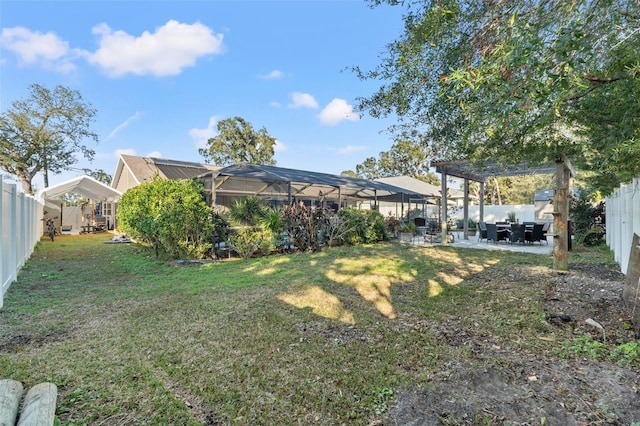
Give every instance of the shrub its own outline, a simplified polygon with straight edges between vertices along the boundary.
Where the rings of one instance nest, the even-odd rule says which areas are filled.
[[[409,222],[405,222],[400,228],[400,232],[405,233],[415,233],[415,232],[417,228],[414,222],[410,221]]]
[[[156,249],[156,257],[161,251],[175,258],[204,258],[211,248],[211,237],[214,226],[212,222],[212,210],[206,203],[203,196],[202,184],[189,180],[174,180],[155,178],[153,181],[139,185],[127,191],[122,197],[118,205],[117,214],[118,225],[121,230],[137,240],[151,244]]]
[[[577,197],[573,198],[570,205],[570,212],[572,223],[572,231],[577,242],[590,246],[598,245],[604,243],[605,232],[604,227],[600,224],[600,220],[603,216],[604,207],[604,203],[596,204],[590,200],[584,191],[580,191]]]
[[[288,233],[291,244],[292,244],[302,251],[311,251],[315,252],[321,250],[327,221],[325,211],[319,208],[314,209],[307,207],[302,201],[298,202],[294,201],[289,205],[284,207],[282,214],[284,226],[284,230]]]
[[[394,234],[399,231],[401,224],[400,220],[398,219],[394,216],[390,214],[389,215],[385,220],[385,222],[388,232]]]
[[[260,248],[261,235],[260,231],[255,229],[252,227],[243,227],[230,233],[228,240],[231,247],[241,258],[246,259],[251,258]]]
[[[262,219],[261,224],[263,228],[271,230],[275,234],[281,234],[284,229],[284,225],[282,215],[282,210],[271,208],[264,211]]]
[[[229,209],[229,218],[238,225],[245,226],[255,226],[260,225],[267,213],[267,208],[263,206],[258,198],[254,196],[249,197],[245,197],[233,203]]]
[[[386,240],[388,239],[387,230],[384,217],[376,210],[360,210],[349,208],[341,210],[339,214],[345,222],[345,226],[347,230],[344,236],[344,243],[354,245],[366,243],[373,243]]]

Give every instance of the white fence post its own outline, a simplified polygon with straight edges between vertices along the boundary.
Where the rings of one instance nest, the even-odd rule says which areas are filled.
[[[40,221],[42,215],[43,205],[33,197],[18,192],[15,184],[6,183],[0,174],[0,308],[2,308],[4,296],[9,287],[17,278],[18,272],[28,259],[41,236],[42,225]]]
[[[630,184],[621,184],[619,188],[615,189],[610,196],[606,198],[606,240],[607,244],[614,254],[614,258],[620,265],[622,272],[626,274],[628,267],[629,256],[634,233],[640,235],[640,178],[635,178]]]

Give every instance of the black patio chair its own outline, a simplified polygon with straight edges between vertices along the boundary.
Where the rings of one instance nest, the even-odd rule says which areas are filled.
[[[216,259],[222,259],[225,254],[227,258],[231,258],[231,253],[232,249],[228,241],[223,240],[219,235],[213,235],[213,247],[214,255]]]
[[[487,231],[487,242],[490,240],[497,244],[500,241],[507,241],[509,232],[506,228],[498,229],[496,223],[486,223]]]
[[[495,223],[486,223],[486,236],[487,242],[492,241],[496,244],[498,240],[497,227]]]
[[[457,220],[456,223],[456,228],[458,239],[460,238],[460,232],[464,230],[464,220]]]
[[[541,223],[538,223],[534,224],[532,232],[528,233],[530,235],[529,240],[532,244],[535,242],[539,242],[541,245],[542,241],[544,241],[548,244],[545,233],[543,232],[544,226],[545,225]]]
[[[487,239],[487,230],[486,223],[484,222],[479,222],[478,225],[478,240],[481,241],[484,239]]]
[[[526,242],[525,237],[525,233],[526,235],[525,229],[526,229],[524,224],[511,224],[510,241],[513,245],[513,243],[518,243],[518,242],[523,244]]]

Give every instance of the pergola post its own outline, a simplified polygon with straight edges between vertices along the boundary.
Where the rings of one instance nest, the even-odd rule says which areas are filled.
[[[484,190],[485,182],[481,181],[479,187],[480,185],[479,192],[479,222],[484,222]]]
[[[554,257],[553,266],[555,270],[568,271],[568,254],[571,235],[568,225],[569,209],[568,197],[571,174],[571,165],[566,159],[561,158],[556,161],[556,188],[554,198],[553,225],[554,223],[554,240],[553,253]]]
[[[463,230],[464,240],[469,240],[468,234],[469,228],[468,230],[469,214],[469,179],[465,178],[464,181],[463,215],[464,222],[463,225]]]
[[[442,242],[443,246],[447,244],[447,198],[446,194],[447,190],[447,182],[446,184],[447,176],[446,171],[442,172],[441,190],[442,194],[441,195],[441,220]]]

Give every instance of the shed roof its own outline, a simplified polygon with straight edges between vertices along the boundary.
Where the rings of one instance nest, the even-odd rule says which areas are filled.
[[[42,201],[62,199],[66,193],[76,193],[84,196],[92,200],[112,202],[119,200],[122,194],[115,189],[89,176],[84,175],[72,179],[40,190],[36,194],[36,198]]]

